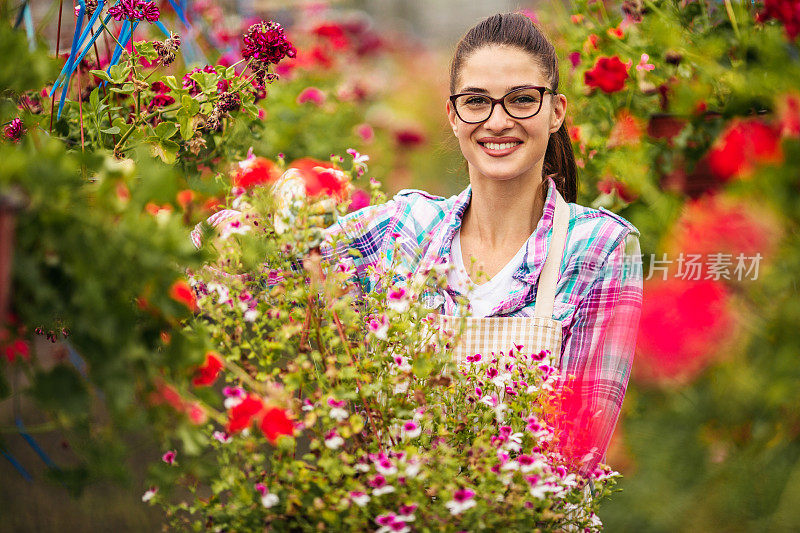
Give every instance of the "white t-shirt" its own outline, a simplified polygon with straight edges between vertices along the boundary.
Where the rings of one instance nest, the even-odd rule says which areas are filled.
[[[450,254],[450,262],[453,268],[448,271],[447,279],[449,286],[468,298],[472,309],[472,317],[479,318],[490,316],[493,309],[497,307],[507,296],[511,291],[514,282],[513,273],[521,266],[527,242],[523,245],[511,260],[491,279],[479,285],[475,284],[469,277],[465,268],[461,250],[459,228],[453,239]]]

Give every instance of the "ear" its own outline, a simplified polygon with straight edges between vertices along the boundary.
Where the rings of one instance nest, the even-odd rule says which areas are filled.
[[[567,106],[567,99],[565,95],[562,94],[552,95],[552,101],[550,117],[550,123],[549,132],[552,134],[559,130],[565,119]]]
[[[452,105],[450,100],[447,98],[445,107],[449,122],[452,130],[456,133],[459,120]]]

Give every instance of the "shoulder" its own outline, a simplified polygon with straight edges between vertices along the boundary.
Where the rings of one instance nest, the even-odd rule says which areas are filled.
[[[639,230],[632,223],[622,216],[602,207],[597,209],[570,202],[570,230],[568,240],[573,251],[591,256],[594,263],[601,263],[606,259],[616,250],[624,250],[628,248],[638,247]]]
[[[393,200],[399,204],[400,217],[405,219],[423,233],[430,231],[435,225],[442,221],[455,206],[459,196],[444,197],[435,195],[419,189],[403,189],[396,193]]]

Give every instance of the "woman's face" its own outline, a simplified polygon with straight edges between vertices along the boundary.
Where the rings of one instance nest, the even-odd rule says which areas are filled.
[[[468,163],[471,178],[501,181],[518,178],[538,182],[541,178],[543,162],[550,134],[557,131],[565,118],[566,96],[544,93],[541,110],[533,117],[522,119],[511,118],[500,105],[495,105],[489,119],[480,124],[469,124],[462,121],[456,114],[448,99],[446,107],[450,123],[460,145],[461,150]],[[488,45],[475,51],[463,62],[456,87],[456,93],[469,92],[482,92],[494,98],[501,98],[513,88],[525,85],[550,87],[550,83],[541,67],[532,55],[518,48],[496,45]],[[497,145],[510,144],[514,146],[498,150]],[[494,145],[494,149],[486,145]]]

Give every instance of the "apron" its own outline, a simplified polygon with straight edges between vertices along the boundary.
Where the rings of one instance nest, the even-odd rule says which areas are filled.
[[[485,358],[494,353],[499,355],[501,351],[506,354],[520,344],[526,353],[537,353],[543,350],[549,350],[553,361],[558,364],[561,353],[562,331],[561,322],[552,318],[559,270],[565,244],[569,219],[569,207],[561,195],[555,190],[556,200],[552,234],[550,245],[537,285],[534,317],[487,317],[483,318],[467,317],[465,330],[453,350],[453,356],[458,367],[467,362],[466,357],[481,354]],[[454,333],[459,326],[460,318],[455,316],[439,314],[439,325],[442,331]]]

